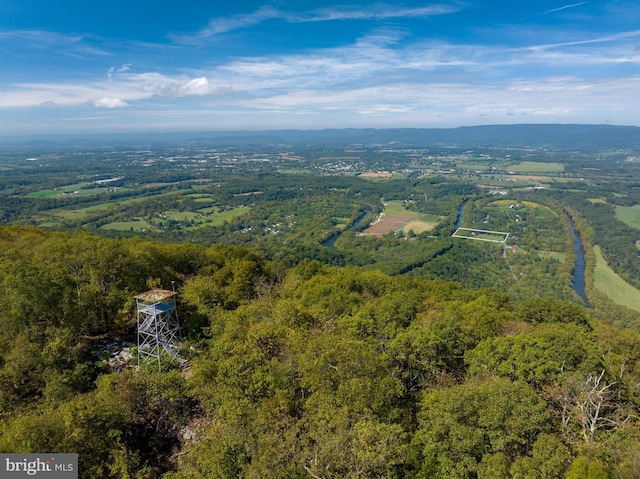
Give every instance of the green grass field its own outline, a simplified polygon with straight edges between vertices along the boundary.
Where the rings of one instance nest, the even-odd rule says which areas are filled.
[[[335,223],[335,227],[339,229],[343,229],[347,227],[349,223],[350,218],[348,217],[333,217],[331,218]]]
[[[242,208],[238,207],[218,213],[218,205],[199,209],[195,212],[188,211],[186,212],[165,212],[167,219],[177,221],[183,223],[189,222],[193,220],[195,224],[191,225],[183,224],[182,227],[186,230],[191,230],[205,227],[218,226],[239,216],[248,212],[251,209],[246,207]],[[156,226],[165,219],[157,218],[153,222]]]
[[[548,207],[540,204],[528,201],[522,201],[522,204],[528,207],[535,209],[537,214],[543,217],[557,217],[558,215],[552,210]]]
[[[136,231],[149,230],[154,228],[147,221],[143,220],[134,220],[132,221],[126,221],[114,222],[103,225],[101,229],[120,231]]]
[[[185,212],[165,212],[167,219],[173,220],[181,222],[195,220],[203,219],[202,215],[196,212],[187,211]]]
[[[508,237],[508,233],[504,232],[494,231],[488,231],[476,229],[466,228],[458,228],[452,236],[456,238],[460,238],[492,242],[505,243]]]
[[[489,162],[485,163],[478,163],[468,162],[470,163],[466,163],[458,164],[457,166],[458,168],[476,171],[484,171],[490,168],[491,164]]]
[[[640,229],[640,206],[626,207],[620,206],[616,206],[615,212],[616,218],[633,228]]]
[[[71,210],[56,210],[54,215],[64,218],[68,219],[75,218],[84,219],[91,216],[94,213],[102,212],[117,207],[117,203],[102,203],[88,207]]]
[[[539,251],[538,254],[541,258],[549,258],[558,260],[561,264],[565,262],[565,257],[566,257],[565,253],[556,252],[548,251]]]
[[[596,261],[594,272],[594,285],[596,289],[604,293],[615,303],[629,308],[636,311],[640,312],[640,291],[626,282],[613,271],[606,262],[602,254],[599,246],[595,246],[594,250]]]
[[[564,165],[557,163],[547,163],[539,162],[525,161],[515,165],[513,165],[506,168],[508,171],[519,172],[549,173],[562,172],[564,171]]]
[[[431,215],[438,219],[430,221],[421,219],[416,219],[409,222],[403,227],[403,232],[408,233],[411,229],[417,234],[433,230],[437,225],[441,218],[434,216],[436,215]],[[428,216],[426,215],[420,215],[423,216]]]
[[[49,198],[58,196],[62,195],[62,191],[56,190],[40,190],[38,191],[29,193],[25,195],[25,198]]]
[[[385,213],[391,215],[395,215],[408,216],[413,217],[418,215],[418,212],[408,210],[404,207],[409,205],[403,201],[399,200],[392,201],[386,202],[385,208]]]
[[[558,215],[552,210],[546,206],[542,205],[538,203],[527,201],[518,202],[514,200],[508,199],[501,199],[490,202],[486,206],[498,208],[503,211],[509,210],[511,206],[521,205],[535,210],[536,214],[543,217],[557,217]]]
[[[226,221],[230,221],[236,217],[240,216],[249,212],[251,208],[245,207],[242,208],[239,207],[228,210],[216,214],[209,218],[211,221],[210,225],[217,226],[222,224]]]
[[[65,194],[69,194],[78,191],[80,195],[87,196],[94,196],[106,192],[109,187],[96,187],[93,183],[83,182],[64,186],[55,190],[46,189],[33,192],[26,194],[24,198],[49,198],[62,196]],[[129,188],[120,188],[117,190],[123,192],[132,190]]]

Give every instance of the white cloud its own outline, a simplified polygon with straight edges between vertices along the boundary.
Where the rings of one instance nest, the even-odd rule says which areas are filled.
[[[92,103],[98,108],[106,108],[110,109],[117,108],[122,108],[128,106],[126,102],[119,98],[104,97],[104,98],[95,99]]]
[[[195,68],[174,73],[132,71],[130,63],[110,67],[105,78],[103,68],[97,77],[86,81],[30,82],[0,85],[0,108],[48,107],[46,112],[71,111],[71,107],[122,108],[138,102],[137,108],[127,109],[126,114],[141,121],[153,109],[151,120],[191,109],[195,118],[211,116],[216,123],[223,115],[267,119],[270,114],[286,119],[287,115],[314,117],[320,121],[385,121],[419,125],[425,117],[456,118],[463,123],[472,123],[468,118],[503,119],[509,114],[542,120],[564,118],[577,121],[593,112],[618,111],[632,112],[640,110],[640,77],[628,76],[616,79],[611,64],[640,64],[640,54],[630,46],[639,30],[548,44],[517,48],[481,45],[450,44],[436,41],[413,43],[402,29],[388,28],[369,31],[350,46],[309,50],[297,54],[241,57],[223,61],[209,68]],[[383,15],[384,8],[378,7],[376,15]],[[262,17],[268,17],[270,10],[264,10]],[[294,120],[288,127],[297,127]]]
[[[211,87],[206,77],[201,77],[188,81],[185,85],[180,86],[179,90],[181,94],[188,95],[205,95],[211,93]]]

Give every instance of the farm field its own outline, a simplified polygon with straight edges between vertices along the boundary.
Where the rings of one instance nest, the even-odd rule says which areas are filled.
[[[476,171],[484,171],[490,168],[492,162],[482,163],[476,163],[471,162],[467,163],[464,163],[457,165],[459,168]]]
[[[507,171],[520,172],[532,172],[547,173],[564,172],[564,165],[559,163],[550,163],[527,161],[520,162],[521,163],[507,167]]]
[[[516,208],[515,211],[523,206],[535,210],[536,214],[542,217],[557,217],[558,215],[552,210],[546,206],[541,204],[525,200],[520,202],[510,199],[500,199],[488,203],[487,206],[497,208],[504,211]]]
[[[240,207],[232,208],[218,213],[218,206],[211,206],[204,208],[196,210],[198,211],[165,212],[163,218],[184,223],[191,222],[195,223],[182,225],[187,229],[195,229],[206,226],[215,226],[220,225],[237,217],[248,212],[251,209],[247,207]]]
[[[567,254],[563,253],[548,251],[538,251],[538,255],[542,258],[550,258],[558,260],[561,264],[565,262],[566,255]]]
[[[436,227],[440,220],[440,217],[433,215],[420,215],[415,218],[407,223],[403,228],[403,231],[406,233],[412,230],[417,234],[433,230]]]
[[[104,186],[96,186],[95,183],[83,182],[57,188],[53,190],[47,189],[40,190],[29,193],[24,196],[26,198],[50,198],[59,197],[72,194],[76,194],[86,196],[93,196],[107,192],[111,188]],[[118,191],[124,192],[132,190],[128,188],[118,188]]]
[[[399,215],[408,216],[412,217],[417,215],[418,213],[406,209],[407,203],[403,201],[398,200],[389,201],[384,203],[384,210],[386,214],[393,215]]]
[[[596,261],[594,271],[594,287],[608,296],[614,302],[619,305],[624,306],[636,311],[640,312],[640,291],[626,282],[612,270],[603,257],[599,246],[594,246],[594,250]]]
[[[529,201],[522,201],[522,204],[528,207],[535,209],[537,214],[544,217],[558,217],[557,213],[552,210],[548,207],[544,205],[537,203]]]
[[[411,220],[411,216],[396,215],[390,214],[385,214],[381,216],[380,220],[371,225],[371,226],[362,232],[366,234],[380,236],[398,230]]]
[[[364,231],[365,234],[378,235],[383,235],[395,231],[401,230],[406,233],[412,230],[417,234],[432,230],[437,225],[440,220],[440,216],[434,215],[422,214],[406,209],[407,202],[399,200],[395,200],[384,203],[384,213],[379,220]]]
[[[505,243],[508,237],[508,233],[497,231],[490,231],[477,229],[465,228],[459,228],[451,235],[456,238],[470,239],[475,240],[494,242]]]
[[[152,225],[146,221],[141,219],[136,219],[131,221],[122,221],[112,222],[102,226],[101,229],[107,230],[122,231],[135,231],[139,232],[152,229]]]
[[[616,206],[615,212],[616,218],[625,223],[629,226],[640,230],[640,206],[637,205],[632,207]]]
[[[393,173],[383,172],[379,173],[373,172],[366,172],[358,175],[359,177],[366,178],[391,178],[395,175]]]

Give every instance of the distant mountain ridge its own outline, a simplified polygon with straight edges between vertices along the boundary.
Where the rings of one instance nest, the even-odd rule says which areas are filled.
[[[356,128],[309,130],[221,131],[179,132],[158,132],[106,134],[53,135],[0,137],[0,143],[16,146],[22,145],[36,147],[70,145],[147,145],[168,146],[172,144],[187,144],[207,146],[276,145],[281,144],[302,145],[337,146],[360,145],[364,146],[387,145],[414,147],[445,146],[468,147],[515,147],[548,148],[574,150],[587,149],[640,149],[640,127],[628,126],[572,124],[517,124],[513,125],[490,125],[449,128]]]

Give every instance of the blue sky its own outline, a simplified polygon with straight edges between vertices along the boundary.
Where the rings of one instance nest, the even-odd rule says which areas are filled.
[[[25,134],[146,131],[370,127],[452,127],[466,125],[524,123],[600,123],[640,125],[640,4],[637,0],[537,1],[472,0],[432,2],[344,2],[297,0],[219,2],[212,0],[108,0],[0,0],[0,136]]]

